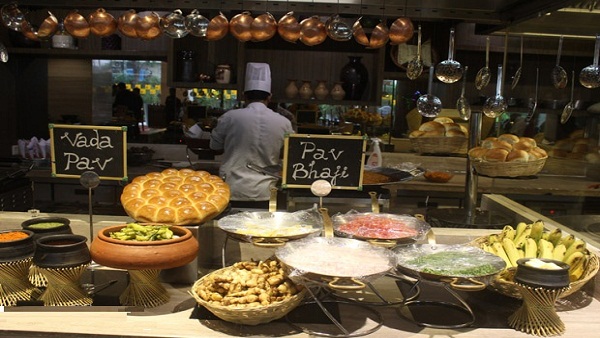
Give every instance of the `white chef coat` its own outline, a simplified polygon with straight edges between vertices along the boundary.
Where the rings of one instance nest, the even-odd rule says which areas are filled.
[[[286,118],[268,108],[262,102],[252,102],[246,108],[231,110],[222,115],[218,120],[217,126],[211,132],[210,148],[216,150],[224,150],[220,170],[220,174],[231,187],[231,201],[265,201],[270,199],[270,187],[277,181],[273,177],[256,172],[246,166],[248,162],[260,167],[266,167],[280,164],[280,154],[284,141],[284,134],[293,132],[290,121]]]

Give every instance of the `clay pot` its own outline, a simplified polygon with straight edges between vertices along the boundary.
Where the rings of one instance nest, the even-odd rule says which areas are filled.
[[[307,100],[311,98],[313,94],[313,90],[311,86],[311,81],[305,80],[304,79],[303,83],[299,89],[299,94],[301,98]]]
[[[59,26],[57,18],[50,12],[48,12],[49,15],[42,22],[37,30],[30,23],[26,21],[22,23],[21,30],[22,34],[26,36],[28,39],[36,41],[42,41],[50,39],[57,31]]]
[[[198,241],[187,228],[176,226],[171,226],[170,229],[179,237],[167,240],[143,242],[131,241],[125,241],[111,238],[109,234],[120,230],[127,225],[117,225],[108,227],[101,230],[93,241],[90,249],[93,260],[102,265],[115,268],[132,270],[155,269],[167,269],[182,266],[191,262],[197,257],[199,247]]]
[[[70,35],[76,38],[87,38],[89,35],[91,30],[89,24],[85,18],[80,14],[79,14],[77,10],[73,10],[65,17],[63,23],[64,27]]]
[[[221,12],[220,14],[212,18],[208,24],[207,31],[205,39],[208,41],[214,41],[219,40],[226,36],[226,35],[229,30],[229,23],[227,18]]]
[[[245,11],[236,15],[230,20],[229,25],[229,30],[231,34],[238,40],[244,42],[252,40],[252,24],[254,20],[252,17],[250,12]]]
[[[110,13],[106,12],[103,8],[99,8],[88,16],[88,23],[90,27],[91,33],[101,37],[109,36],[115,32],[117,28],[117,21]]]
[[[64,234],[71,234],[72,230],[70,226],[70,220],[66,218],[58,217],[37,217],[25,221],[21,223],[21,227],[26,230],[30,231],[34,233],[34,240],[47,236],[51,235]],[[58,223],[62,223],[62,225],[50,228],[40,228],[30,227],[36,224],[45,223],[49,222]]]
[[[326,81],[320,80],[314,90],[314,94],[317,99],[319,100],[323,100],[328,96],[329,92],[329,90],[326,85]]]
[[[285,94],[287,98],[291,99],[296,98],[299,92],[299,89],[296,84],[296,80],[290,79],[292,80],[288,80],[288,83],[285,89]]]
[[[206,37],[208,29],[209,22],[210,22],[207,18],[202,15],[195,9],[189,14],[185,17],[184,23],[185,27],[190,34],[197,37]]]
[[[299,39],[300,35],[301,27],[297,20],[294,16],[294,12],[289,12],[283,16],[279,21],[277,26],[277,30],[280,37],[289,42],[295,43]]]
[[[158,37],[162,34],[159,23],[160,21],[160,17],[157,13],[153,12],[145,16],[139,16],[135,26],[136,33],[138,37],[144,40],[151,40]]]
[[[69,268],[91,263],[91,257],[89,249],[87,245],[87,237],[73,234],[59,234],[42,237],[36,240],[35,243],[36,247],[32,263],[38,267],[47,268]]]
[[[345,96],[345,92],[342,86],[342,82],[336,82],[334,86],[332,88],[330,93],[333,100],[343,100]]]
[[[275,19],[271,14],[267,12],[258,16],[252,21],[251,28],[252,41],[259,42],[268,40],[272,38],[277,32],[277,23]]]
[[[0,262],[9,262],[21,260],[31,257],[34,253],[35,247],[35,243],[33,238],[34,234],[32,231],[26,230],[16,230],[8,230],[0,231],[0,233],[5,233],[17,231],[23,232],[29,235],[28,237],[12,241],[0,241]]]
[[[135,10],[131,9],[130,10],[121,15],[118,20],[118,28],[121,33],[125,36],[131,38],[137,38],[138,36],[136,30],[136,24],[138,20],[138,16]]]
[[[176,9],[171,13],[162,17],[159,21],[160,27],[163,33],[168,36],[172,38],[181,38],[185,36],[189,33],[185,25],[185,21],[186,19],[183,15],[182,10]]]
[[[299,40],[305,44],[309,46],[317,45],[323,43],[327,37],[327,31],[324,23],[320,20],[319,16],[314,16],[310,17],[303,20],[300,22],[301,27]]]
[[[405,17],[400,17],[395,20],[390,27],[389,31],[389,35],[390,43],[393,45],[404,43],[410,40],[414,33],[414,27],[412,22],[409,18]]]

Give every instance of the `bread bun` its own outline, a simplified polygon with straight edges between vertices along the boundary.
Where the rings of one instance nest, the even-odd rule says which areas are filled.
[[[494,148],[496,149],[490,149],[486,152],[484,156],[484,160],[488,162],[504,162],[508,156],[509,152],[508,150],[499,148]]]
[[[519,137],[515,135],[511,134],[503,134],[499,136],[498,135],[498,140],[501,140],[506,142],[510,144],[513,144],[519,142]]]
[[[120,200],[127,214],[136,221],[143,222],[164,223],[174,225],[189,225],[202,223],[220,214],[228,206],[230,195],[229,186],[219,177],[204,171],[196,171],[189,169],[179,170],[170,168],[159,172],[153,172],[137,177],[130,183],[124,187]]]
[[[442,131],[432,130],[434,131],[425,131],[421,137],[442,137],[444,136],[444,132]]]
[[[528,152],[531,154],[533,154],[539,159],[548,157],[548,155],[546,151],[542,148],[538,147],[535,147]]]
[[[459,129],[453,129],[451,130],[447,130],[445,135],[448,137],[466,137],[466,135]]]
[[[520,137],[519,140],[519,142],[524,142],[532,144],[533,147],[536,147],[537,145],[537,141],[536,143],[535,139],[528,137]]]
[[[422,124],[419,128],[420,131],[429,132],[434,132],[442,136],[444,135],[445,131],[443,124],[434,121],[430,121]]]
[[[531,150],[536,147],[535,146],[535,145],[527,141],[520,141],[514,144],[513,145],[513,149],[518,150],[530,151]]]
[[[443,124],[446,123],[454,123],[454,120],[452,118],[446,117],[436,117],[433,121]]]
[[[416,130],[415,130],[413,131],[409,134],[409,138],[417,138],[422,136],[424,136],[422,135],[426,133],[424,131]]]
[[[529,155],[527,151],[521,150],[513,150],[508,153],[508,154],[506,158],[506,162],[527,162],[529,159]]]
[[[445,129],[446,132],[450,130],[460,130],[460,125],[452,122],[453,123],[444,123],[443,125]]]
[[[492,141],[491,148],[494,149],[504,149],[508,151],[510,151],[512,150],[512,146],[510,143],[497,139],[499,140]]]
[[[497,140],[497,138],[495,137],[488,137],[482,141],[481,146],[488,149],[491,149],[492,147],[493,142]]]
[[[489,149],[481,147],[474,147],[468,151],[468,156],[472,159],[478,160],[482,160]]]
[[[469,134],[467,127],[463,126],[465,125],[460,124],[459,126],[461,130],[461,132],[462,130],[464,134],[468,136]]]

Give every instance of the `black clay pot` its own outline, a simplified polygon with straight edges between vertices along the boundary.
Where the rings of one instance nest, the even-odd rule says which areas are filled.
[[[345,94],[344,100],[361,100],[362,98],[368,83],[368,72],[366,67],[361,62],[361,57],[355,56],[349,56],[349,63],[344,66],[341,71],[340,78]]]
[[[25,233],[29,236],[22,239],[11,241],[0,241],[0,262],[9,262],[21,260],[33,256],[35,248],[35,243],[33,237],[34,233],[28,230],[13,229],[15,230],[8,230],[0,231],[0,233],[7,233],[16,231]]]
[[[526,264],[526,262],[532,258],[522,258],[517,261],[518,264],[514,279],[518,282],[532,287],[561,288],[568,286],[570,282],[569,279],[569,265],[563,262],[551,259],[538,258],[547,263],[554,263],[562,268],[557,270],[537,268]]]
[[[72,234],[72,230],[70,226],[70,220],[66,218],[58,217],[41,217],[37,218],[33,218],[25,221],[21,224],[22,228],[34,232],[34,241],[42,237],[59,234]],[[44,223],[62,223],[62,225],[49,228],[36,228],[35,224],[36,225]]]
[[[86,242],[87,238],[85,236],[70,234],[60,234],[58,235],[52,235],[43,237],[36,240],[36,247],[33,259],[33,264],[43,268],[66,268],[73,267],[89,263],[91,260],[90,252]]]

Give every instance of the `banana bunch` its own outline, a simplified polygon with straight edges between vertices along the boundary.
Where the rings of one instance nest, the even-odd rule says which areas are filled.
[[[571,282],[578,280],[584,273],[590,254],[586,247],[586,243],[582,240],[576,238],[572,235],[563,235],[561,230],[557,229],[547,232],[544,231],[544,224],[541,220],[530,224],[520,223],[514,228],[510,225],[506,225],[499,234],[493,234],[489,235],[486,242],[479,245],[483,250],[501,257],[505,262],[508,267],[516,267],[518,258],[544,258],[557,260],[566,263],[570,266],[569,271],[569,277]]]

